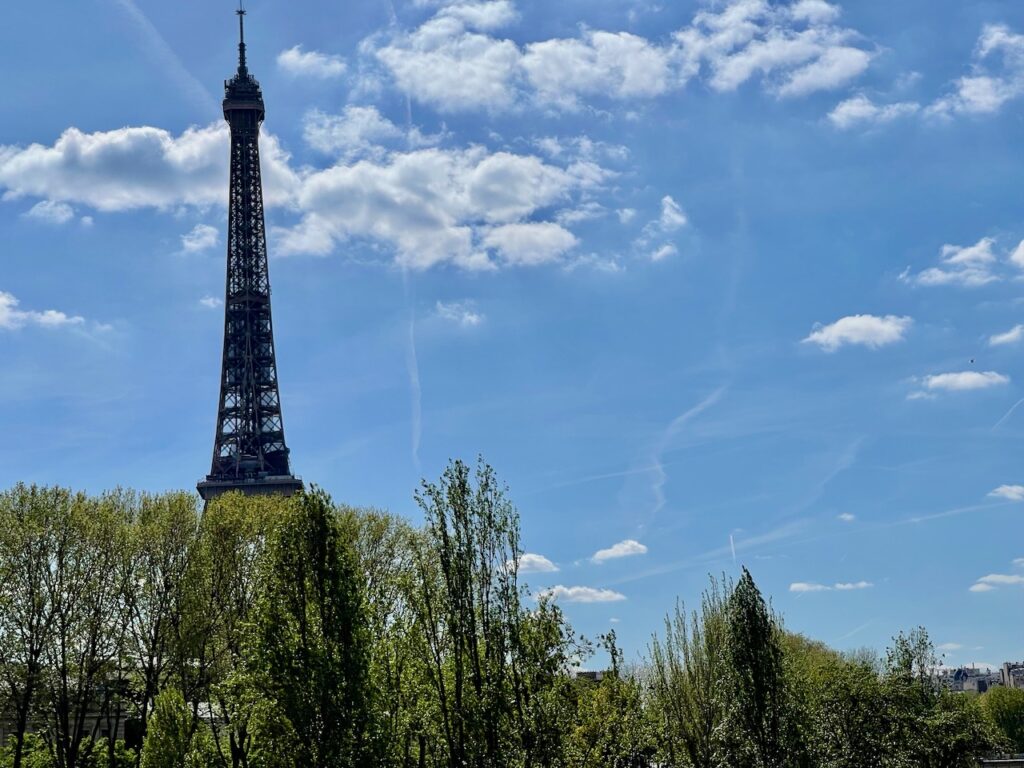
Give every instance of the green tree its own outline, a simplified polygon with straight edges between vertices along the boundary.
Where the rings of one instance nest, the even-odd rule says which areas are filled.
[[[688,616],[682,603],[677,603],[674,614],[665,618],[665,638],[653,637],[651,647],[651,663],[652,715],[658,722],[657,734],[663,759],[671,766],[687,765],[696,768],[713,768],[718,764],[725,698],[720,690],[726,677],[724,669],[727,609],[727,594],[732,591],[730,583],[713,579],[701,599],[701,608]]]
[[[980,698],[980,703],[990,719],[1000,731],[1012,752],[1017,753],[1024,753],[1024,690],[1015,688],[993,687]]]
[[[646,768],[654,751],[651,729],[646,715],[640,682],[637,675],[628,673],[625,668],[623,655],[613,631],[600,638],[601,646],[608,652],[611,667],[596,684],[581,678],[577,718],[570,744],[570,764],[579,768]]]
[[[547,608],[533,615],[524,608],[517,567],[520,559],[518,514],[491,468],[481,461],[475,473],[460,460],[450,464],[437,484],[425,483],[416,498],[427,520],[424,532],[416,538],[413,587],[410,601],[422,640],[418,645],[437,714],[440,753],[431,753],[428,760],[455,768],[501,768],[505,766],[556,765],[559,740],[551,738],[551,712],[559,709],[558,681],[552,670],[561,666],[563,676],[573,647],[560,612]]]
[[[52,584],[58,544],[55,534],[57,518],[70,506],[71,493],[63,489],[20,485],[0,496],[0,680],[12,721],[11,765],[15,768],[23,768],[26,740],[45,680],[46,662],[44,655],[52,634],[55,617]]]
[[[249,673],[258,690],[278,709],[294,733],[297,750],[295,763],[312,768],[359,767],[374,764],[376,747],[370,677],[371,641],[364,595],[365,579],[352,541],[342,536],[342,529],[328,496],[317,490],[300,495],[273,524],[260,580],[261,592],[256,612],[255,630],[249,652]]]
[[[192,712],[179,691],[168,687],[155,698],[141,757],[141,768],[205,768],[213,764],[214,753],[206,730],[194,730]]]
[[[788,702],[779,627],[748,570],[744,568],[741,577],[727,603],[726,641],[724,646],[727,681],[724,732],[726,763],[733,768],[789,768],[790,743]]]
[[[887,723],[884,698],[876,658],[843,656],[821,644],[813,642],[799,636],[787,635],[784,642],[788,686],[793,695],[792,701],[797,710],[796,719],[801,733],[797,743],[805,747],[811,763],[820,768],[876,768],[883,763],[886,741]]]

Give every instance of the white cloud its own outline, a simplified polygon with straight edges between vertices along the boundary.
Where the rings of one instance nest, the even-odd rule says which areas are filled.
[[[905,102],[882,105],[876,105],[871,99],[864,95],[859,95],[839,103],[827,117],[838,128],[844,130],[864,126],[870,127],[892,122],[900,118],[916,114],[920,109],[920,105],[912,102]]]
[[[488,248],[496,250],[507,265],[530,266],[542,264],[556,260],[576,246],[579,242],[573,234],[559,225],[551,222],[530,223],[510,224],[495,228],[486,233],[483,238],[483,244]]]
[[[515,82],[520,75],[521,52],[513,41],[496,39],[474,31],[465,19],[439,15],[411,33],[397,38],[372,53],[384,65],[400,90],[420,101],[450,112],[484,109],[497,110],[511,107],[516,100],[517,90]]]
[[[801,582],[792,583],[788,590],[793,593],[810,593],[836,591],[858,591],[872,588],[874,584],[864,580],[856,582],[846,582],[836,583],[831,586],[817,583]]]
[[[969,591],[977,593],[980,593],[992,591],[996,588],[986,583],[976,583],[970,587]]]
[[[710,70],[710,85],[717,90],[731,91],[757,76],[761,77],[767,89],[783,97],[801,96],[813,92],[841,87],[857,77],[868,67],[873,54],[857,46],[858,33],[833,25],[839,12],[837,7],[827,4],[800,2],[789,5],[772,5],[762,0],[732,0],[717,13],[709,10],[699,12],[690,28],[678,32],[676,36],[690,70],[696,74],[705,62]]]
[[[373,142],[392,132],[376,112],[348,112],[336,122],[326,119],[317,124],[316,141],[344,154],[354,146],[371,146],[364,157],[348,164],[342,159],[324,169],[304,168],[295,171],[273,135],[264,134],[262,155],[265,197],[268,207],[282,206],[299,215],[296,222],[273,231],[275,253],[328,255],[340,242],[363,239],[393,255],[398,262],[419,270],[446,263],[473,270],[495,269],[499,265],[537,264],[558,259],[577,245],[576,237],[564,227],[539,215],[540,211],[558,206],[582,211],[613,174],[589,159],[573,155],[562,166],[534,156],[490,151],[480,146],[443,150],[432,146],[401,153],[373,147]],[[69,128],[53,146],[33,145],[25,148],[0,146],[0,191],[6,199],[33,197],[114,212],[150,208],[166,211],[224,206],[229,148],[227,127],[193,128],[177,137],[157,128],[132,128],[88,134]]]
[[[965,247],[947,244],[942,247],[940,259],[943,266],[930,268],[914,276],[908,270],[900,277],[905,281],[928,287],[948,285],[957,285],[974,288],[983,286],[1002,279],[993,271],[998,259],[993,250],[995,243],[994,238],[985,237],[974,245]]]
[[[830,591],[829,587],[821,584],[801,582],[798,582],[790,584],[789,591],[793,593],[808,593]]]
[[[0,183],[6,199],[33,197],[56,202],[84,205],[105,212],[125,211],[146,208],[169,209],[181,206],[222,206],[226,204],[225,185],[228,172],[229,145],[227,125],[218,124],[204,128],[190,128],[177,137],[162,129],[147,127],[126,128],[88,134],[74,128],[67,129],[52,146],[33,144],[27,147],[0,146]],[[268,205],[279,205],[293,200],[299,185],[299,176],[289,167],[288,158],[273,135],[264,134],[261,141],[264,186]]]
[[[454,323],[464,328],[470,328],[479,326],[484,322],[485,316],[477,311],[470,302],[455,302],[447,303],[438,301],[436,305],[437,316],[444,320]]]
[[[211,249],[216,246],[219,240],[219,231],[214,227],[202,224],[198,224],[188,233],[181,236],[182,250],[187,253],[196,253]]]
[[[846,345],[860,345],[875,349],[902,341],[906,333],[913,324],[912,318],[889,315],[884,317],[869,315],[856,315],[843,318],[827,326],[816,326],[814,331],[802,342],[816,344],[826,352],[834,352]]]
[[[618,543],[609,548],[600,550],[592,556],[591,561],[597,564],[602,564],[610,560],[646,554],[649,550],[646,546],[637,541],[629,539]]]
[[[936,645],[936,649],[940,651],[955,651],[962,650],[964,646],[958,643],[942,643],[944,644]]]
[[[1003,485],[988,493],[990,497],[1000,498],[1012,501],[1024,501],[1024,485]]]
[[[79,316],[70,316],[62,312],[55,310],[36,311],[19,309],[20,301],[10,293],[0,291],[0,330],[18,330],[27,326],[33,326],[51,329],[73,326],[82,326],[86,320]]]
[[[855,515],[851,513],[842,513],[837,516],[838,520],[845,523],[851,523],[857,520]]]
[[[654,262],[659,262],[678,254],[678,248],[672,244],[665,244],[650,253],[650,259]]]
[[[1015,34],[1006,25],[986,25],[979,38],[972,63],[972,74],[957,79],[952,93],[938,99],[928,107],[927,114],[938,117],[947,118],[959,115],[986,115],[998,113],[1006,103],[1020,96],[1024,91],[1024,35]]]
[[[344,59],[339,56],[326,54],[315,51],[303,51],[301,44],[280,53],[277,58],[277,64],[282,71],[294,77],[310,77],[322,79],[330,79],[339,77],[345,73],[347,67]]]
[[[683,79],[674,65],[675,54],[671,47],[660,46],[634,34],[584,30],[580,39],[555,39],[531,44],[526,47],[520,63],[537,99],[543,103],[571,110],[579,108],[580,97],[608,97],[620,100],[655,97],[665,93]]]
[[[350,105],[346,107],[342,115],[329,115],[315,109],[307,114],[304,119],[304,140],[313,148],[325,153],[338,153],[348,158],[361,154],[381,151],[380,142],[403,137],[403,132],[389,120],[383,117],[375,107],[363,107]]]
[[[1016,567],[1024,567],[1024,558],[1018,558],[1013,561],[1013,565]]]
[[[1014,344],[1020,341],[1024,336],[1024,325],[1019,324],[1006,332],[993,335],[989,338],[989,346],[998,346]]]
[[[671,196],[665,196],[660,203],[662,207],[660,221],[661,229],[666,232],[672,232],[686,226],[688,222],[688,218],[681,208]]]
[[[219,298],[210,296],[207,296],[200,299],[199,302],[200,306],[209,309],[217,309],[223,306],[223,300]]]
[[[62,225],[67,223],[75,218],[75,213],[73,208],[65,203],[56,202],[49,200],[45,200],[39,202],[23,215],[28,218],[54,225]]]
[[[637,214],[637,210],[630,208],[624,208],[616,211],[618,217],[621,224],[627,225],[633,221]]]
[[[624,595],[612,590],[578,586],[568,587],[558,585],[539,592],[540,597],[546,597],[556,600],[563,600],[567,602],[588,604],[599,603],[620,602],[627,599]]]
[[[1024,576],[1020,575],[1000,574],[989,574],[977,580],[978,583],[989,585],[994,587],[1003,586],[1013,586],[1024,585]]]
[[[492,0],[488,2],[471,1],[467,2],[457,2],[446,6],[440,11],[439,16],[453,18],[464,23],[467,27],[480,30],[489,30],[501,28],[515,21],[518,15],[511,0]]]
[[[1024,268],[1024,241],[1021,241],[1010,256],[1009,261],[1015,266],[1019,268]]]
[[[558,566],[546,557],[538,554],[525,553],[519,559],[519,563],[518,572],[522,574],[549,573],[555,573],[559,571]]]
[[[851,583],[838,583],[833,586],[838,591],[857,591],[872,588],[874,584],[864,580]]]
[[[994,372],[963,371],[947,373],[929,376],[924,379],[924,387],[930,391],[968,391],[985,389],[1008,384],[1011,380],[1008,376]]]
[[[373,38],[363,41],[363,50],[381,64],[399,89],[415,99],[447,111],[510,109],[526,99],[554,109],[577,110],[584,100],[645,100],[683,88],[693,77],[703,77],[715,90],[728,91],[759,77],[766,90],[785,98],[842,87],[861,74],[869,65],[874,53],[864,48],[856,31],[837,26],[840,8],[822,0],[772,4],[764,0],[732,0],[716,10],[698,11],[690,24],[662,42],[629,33],[582,28],[577,37],[536,41],[522,46],[491,34],[517,18],[510,2],[463,2],[446,5],[410,33],[397,34],[385,41]]]

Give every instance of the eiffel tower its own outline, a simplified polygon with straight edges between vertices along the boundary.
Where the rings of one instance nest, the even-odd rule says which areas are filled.
[[[217,426],[210,474],[197,485],[201,497],[207,501],[232,490],[249,495],[279,494],[289,496],[302,489],[302,482],[291,473],[283,426],[272,323],[270,290],[259,150],[259,130],[266,114],[260,85],[247,69],[244,33],[245,10],[238,9],[240,36],[238,70],[232,79],[225,82],[224,116],[230,126],[231,145],[224,345]]]

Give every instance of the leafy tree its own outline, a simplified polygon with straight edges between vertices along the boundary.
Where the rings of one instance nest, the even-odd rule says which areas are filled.
[[[20,485],[0,496],[0,680],[12,717],[11,766],[22,768],[28,733],[44,680],[46,666],[44,655],[52,633],[55,614],[52,598],[56,547],[56,521],[71,502],[71,492],[56,488],[47,489]]]
[[[876,768],[883,763],[886,741],[887,722],[884,699],[877,662],[873,659],[842,656],[821,644],[791,634],[784,641],[789,689],[794,693],[794,704],[799,710],[798,718],[801,735],[797,743],[805,747],[808,759],[818,768]]]
[[[57,768],[75,768],[80,765],[84,744],[96,738],[95,725],[89,722],[90,711],[105,710],[112,691],[107,683],[112,667],[120,652],[124,614],[124,594],[128,586],[118,577],[126,543],[127,529],[126,496],[120,492],[93,499],[78,495],[69,498],[67,505],[59,509],[53,520],[54,545],[48,593],[53,612],[52,627],[45,650],[48,673],[48,736]]]
[[[640,683],[637,676],[626,672],[623,655],[613,631],[601,638],[601,643],[609,655],[611,667],[597,684],[582,679],[577,722],[572,735],[570,750],[571,764],[580,768],[644,768],[649,765],[653,751],[651,730],[645,714]]]
[[[674,614],[665,618],[665,639],[653,637],[651,647],[651,663],[652,709],[659,725],[657,730],[662,756],[670,766],[688,765],[694,768],[713,768],[718,764],[722,724],[724,716],[724,699],[721,688],[726,677],[724,663],[727,610],[727,593],[732,590],[730,584],[712,579],[710,587],[702,595],[701,608],[688,616],[682,603],[677,603]]]
[[[199,519],[194,494],[176,493],[157,496],[143,496],[138,500],[137,511],[132,522],[128,556],[125,560],[126,580],[132,588],[126,591],[128,641],[126,653],[130,667],[140,679],[135,704],[138,717],[145,732],[152,703],[159,692],[165,688],[171,673],[175,615],[181,604],[180,594],[198,534]]]
[[[176,689],[168,688],[158,695],[154,702],[152,718],[145,738],[141,764],[142,768],[179,768],[185,764],[192,747],[192,722],[191,713],[181,694]]]
[[[365,581],[352,540],[345,539],[329,498],[321,490],[306,493],[284,509],[273,525],[261,574],[254,635],[249,651],[249,671],[253,683],[269,702],[273,702],[295,735],[297,764],[314,768],[338,768],[370,765],[376,760],[372,697],[369,681],[370,639],[364,595]]]
[[[1015,753],[1024,753],[1024,690],[1013,688],[993,687],[979,699],[982,707],[990,719],[1000,731],[1011,751]]]
[[[729,681],[724,722],[726,763],[734,768],[788,768],[789,746],[787,699],[780,634],[775,620],[748,570],[744,568],[740,579],[727,602],[725,655],[726,673]]]

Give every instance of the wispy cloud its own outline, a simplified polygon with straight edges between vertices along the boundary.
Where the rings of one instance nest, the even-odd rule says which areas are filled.
[[[294,77],[311,77],[321,79],[331,79],[340,77],[346,72],[347,66],[343,58],[339,56],[326,54],[316,51],[304,51],[301,45],[297,45],[292,48],[281,52],[277,58],[277,64],[282,71]]]
[[[20,301],[10,293],[0,291],[0,330],[15,331],[30,326],[49,329],[54,329],[81,326],[85,325],[85,319],[80,316],[70,316],[63,312],[51,309],[42,311],[20,309]]]
[[[1014,344],[1018,343],[1024,336],[1024,325],[1018,324],[1011,329],[1005,332],[993,335],[989,339],[989,346],[998,346]]]
[[[1012,501],[1024,501],[1024,485],[1003,485],[988,493],[990,497],[1000,498]]]
[[[223,300],[219,298],[211,296],[207,296],[200,299],[199,302],[200,306],[209,309],[217,309],[223,306]]]
[[[188,253],[199,253],[210,249],[216,246],[219,240],[219,231],[214,227],[203,224],[198,224],[189,232],[181,236],[181,243],[183,252]]]
[[[684,428],[694,419],[718,403],[725,394],[727,387],[723,385],[697,404],[674,419],[665,430],[656,444],[650,461],[652,477],[651,490],[654,499],[651,516],[653,520],[664,507],[666,502],[664,487],[668,479],[663,462],[663,455]]]
[[[485,320],[485,316],[477,310],[472,302],[465,301],[461,302],[447,302],[437,301],[436,306],[436,314],[441,319],[455,324],[463,328],[474,328],[480,326]]]
[[[859,127],[874,127],[887,124],[902,118],[914,115],[920,111],[920,105],[914,102],[904,102],[878,105],[865,95],[861,94],[846,100],[837,105],[827,117],[834,126],[842,130],[847,130]]]
[[[979,288],[1001,280],[1001,276],[995,270],[998,260],[993,250],[995,243],[995,238],[983,238],[972,246],[962,246],[944,245],[939,256],[940,266],[931,267],[917,274],[913,274],[908,267],[900,276],[901,281],[914,285],[932,288],[939,286],[960,286],[964,288]]]
[[[586,604],[618,602],[626,600],[626,596],[618,592],[608,589],[600,589],[582,586],[569,587],[559,585],[540,591],[539,596],[572,603],[582,603]]]
[[[842,513],[837,516],[838,520],[845,523],[851,523],[857,520],[855,515],[851,513]]]
[[[962,371],[926,376],[923,382],[925,389],[931,392],[959,392],[981,390],[1009,384],[1011,379],[1006,375],[991,371],[984,372],[972,371]]]
[[[138,44],[139,50],[154,60],[158,70],[168,76],[185,96],[211,116],[219,111],[219,104],[205,87],[185,66],[182,60],[173,50],[158,30],[132,0],[108,0],[112,5],[121,10],[139,34]]]
[[[66,224],[75,218],[74,209],[68,204],[49,200],[45,200],[37,203],[29,210],[23,214],[25,218],[57,226]]]
[[[791,584],[789,588],[789,592],[800,594],[809,593],[839,591],[839,592],[858,591],[872,588],[874,584],[870,582],[862,580],[857,582],[842,582],[831,585],[826,585],[818,583],[806,582],[796,582]]]

